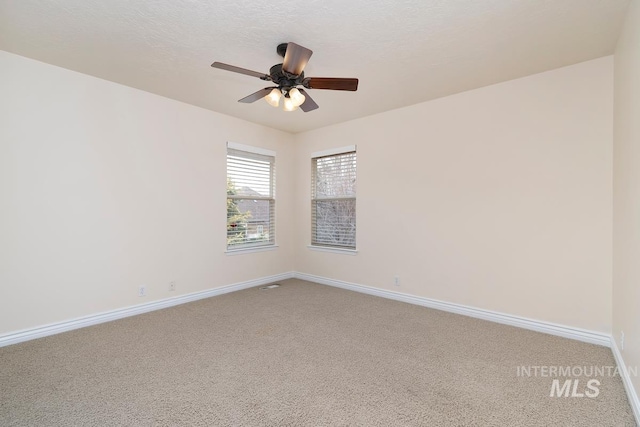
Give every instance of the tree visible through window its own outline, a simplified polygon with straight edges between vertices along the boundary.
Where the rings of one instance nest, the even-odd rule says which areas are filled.
[[[312,158],[312,245],[333,247],[349,249],[355,249],[356,243],[356,151],[340,153]]]
[[[274,195],[275,157],[261,153],[266,151],[257,152],[245,151],[252,148],[243,146],[240,150],[230,143],[227,150],[227,249],[238,249],[247,247],[271,245],[275,244],[275,199]]]

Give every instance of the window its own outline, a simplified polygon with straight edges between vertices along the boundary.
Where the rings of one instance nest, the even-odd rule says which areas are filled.
[[[274,194],[275,180],[275,152],[233,143],[228,143],[227,152],[227,249],[230,250],[272,245],[275,245],[275,198]]]
[[[338,150],[314,154],[312,160],[312,237],[311,241],[312,245],[345,249],[355,249],[356,245],[356,158],[355,145]]]

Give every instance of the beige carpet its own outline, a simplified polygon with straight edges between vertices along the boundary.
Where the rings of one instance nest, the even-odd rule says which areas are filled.
[[[552,377],[517,377],[517,366],[615,366],[613,355],[606,348],[297,280],[287,280],[280,288],[264,291],[255,288],[11,346],[0,348],[0,426],[9,426],[342,426],[635,426],[620,377],[600,377],[599,397],[550,397]]]

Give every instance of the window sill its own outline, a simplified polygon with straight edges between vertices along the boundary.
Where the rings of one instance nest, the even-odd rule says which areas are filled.
[[[225,255],[238,255],[250,253],[262,252],[275,250],[279,247],[276,245],[270,245],[268,246],[260,246],[243,248],[235,249],[229,249],[225,251]]]
[[[355,249],[346,249],[331,247],[320,246],[308,245],[307,247],[312,250],[316,251],[325,252],[336,253],[350,255],[355,255],[359,252]]]

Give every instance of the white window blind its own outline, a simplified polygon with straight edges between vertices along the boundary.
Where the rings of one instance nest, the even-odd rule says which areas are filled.
[[[271,245],[275,245],[275,156],[237,149],[230,146],[227,149],[227,249],[235,249]]]
[[[356,151],[341,153],[312,158],[312,245],[350,249],[355,249],[356,245]]]

